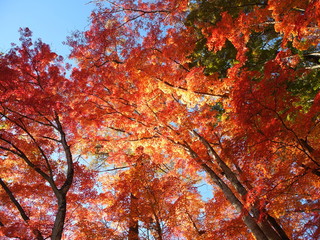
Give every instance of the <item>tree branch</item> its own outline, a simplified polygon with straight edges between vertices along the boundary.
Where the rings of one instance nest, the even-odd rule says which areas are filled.
[[[72,155],[70,150],[70,146],[67,144],[66,135],[64,131],[63,130],[59,117],[57,113],[55,113],[55,121],[57,125],[57,128],[60,134],[61,138],[61,140],[60,140],[64,150],[67,162],[67,174],[66,179],[63,185],[59,190],[61,190],[63,194],[66,194],[69,189],[71,186],[73,181],[74,169]]]
[[[25,211],[15,197],[12,192],[6,184],[2,179],[1,177],[0,180],[0,184],[5,191],[9,197],[11,201],[15,206],[18,210],[23,220],[27,223],[30,219],[27,215]],[[35,234],[37,240],[42,240],[44,239],[41,233],[38,229],[33,229],[33,233]],[[0,226],[5,226],[1,223],[0,221]]]

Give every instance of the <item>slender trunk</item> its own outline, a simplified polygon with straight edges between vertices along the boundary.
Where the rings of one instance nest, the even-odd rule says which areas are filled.
[[[155,230],[158,236],[157,240],[163,240],[163,236],[161,224],[160,222],[161,222],[158,216],[156,209],[157,200],[152,190],[148,189],[147,190],[150,197],[151,198],[153,198],[154,202],[152,201],[150,202],[152,211],[155,221]]]
[[[36,238],[36,240],[44,240],[44,239],[41,233],[38,229],[35,229],[32,231]]]
[[[267,236],[264,233],[256,221],[244,207],[240,200],[238,199],[226,183],[206,164],[205,164],[193,149],[186,143],[185,143],[184,147],[188,150],[191,155],[199,164],[203,169],[210,177],[215,184],[220,188],[229,202],[235,207],[238,212],[242,213],[242,220],[243,220],[245,224],[255,237],[258,240],[268,240]]]
[[[55,121],[57,126],[57,130],[59,131],[61,137],[60,141],[64,150],[65,155],[67,163],[67,170],[66,179],[64,183],[60,189],[58,189],[54,183],[52,188],[55,194],[58,201],[58,209],[55,220],[51,238],[53,240],[61,240],[64,227],[64,226],[67,208],[67,205],[66,196],[73,182],[74,172],[73,160],[71,151],[66,139],[66,135],[63,129],[58,115],[56,113]]]
[[[155,214],[156,224],[156,231],[158,235],[158,240],[163,240],[162,234],[162,230],[161,225],[157,216]]]
[[[281,226],[277,223],[276,219],[271,216],[268,214],[266,219],[279,234],[282,238],[282,239],[286,240],[290,240],[290,239],[285,232]]]
[[[196,223],[193,219],[191,215],[190,215],[188,211],[186,211],[187,214],[193,226],[199,235],[200,236],[206,232],[205,230],[199,230],[199,228],[198,228]]]
[[[217,152],[213,148],[205,138],[204,138],[195,131],[192,131],[200,140],[206,147],[211,158],[215,160],[223,171],[226,177],[242,197],[246,196],[248,192],[247,190],[239,180],[235,173],[231,170],[227,164],[222,160]],[[257,222],[267,237],[271,240],[289,240],[289,237],[285,233],[281,227],[273,217],[274,221],[271,222],[267,220],[268,217],[272,218],[268,213],[266,213],[267,217],[262,219],[262,220]],[[257,207],[253,206],[250,211],[254,218],[258,220],[260,217],[260,212]]]
[[[250,211],[254,217],[254,218],[258,220],[258,223],[261,228],[264,232],[268,238],[268,239],[273,240],[290,240],[282,228],[273,217],[271,217],[268,213],[264,213],[267,215],[264,217],[261,218],[263,219],[259,219],[260,217],[260,212],[257,207],[253,206],[254,207],[251,207]],[[275,221],[269,222],[271,221],[267,220],[272,218]]]
[[[131,192],[130,197],[130,214],[129,225],[128,240],[139,240],[139,226],[138,221],[136,215],[136,203],[137,199]]]
[[[314,149],[307,141],[302,139],[298,139],[298,142],[303,148],[307,153],[312,160],[312,162],[318,167],[316,168],[311,168],[302,164],[303,167],[307,170],[311,169],[311,173],[316,174],[314,175],[320,176],[320,152]]]
[[[131,221],[130,223],[128,236],[128,240],[139,240],[138,234],[139,230],[139,228],[138,221]]]
[[[65,220],[67,206],[66,201],[66,197],[64,194],[60,194],[60,195],[58,198],[58,211],[57,211],[53,229],[52,230],[51,240],[59,240],[63,237],[62,236]]]
[[[228,200],[238,211],[243,213],[243,217],[242,218],[247,227],[248,227],[257,240],[268,240],[268,238],[257,223],[255,219],[247,212],[243,205],[227,185],[223,181],[210,167],[205,164],[202,164],[202,168],[208,173],[211,178],[219,187],[221,189]]]
[[[49,158],[42,149],[37,141],[23,124],[21,121],[19,123],[14,121],[3,115],[5,117],[20,128],[32,139],[34,144],[36,145],[45,161],[49,174],[44,171],[30,160],[27,154],[16,145],[10,140],[3,138],[0,134],[0,140],[10,145],[10,147],[0,146],[0,149],[4,150],[13,154],[23,159],[25,163],[41,176],[42,178],[48,182],[52,189],[58,201],[58,208],[54,224],[52,231],[51,239],[57,240],[61,240],[65,220],[66,212],[66,196],[73,182],[74,170],[72,154],[66,138],[66,134],[64,131],[58,115],[59,114],[55,113],[55,125],[49,121],[51,126],[58,131],[61,138],[60,140],[51,139],[61,144],[64,152],[67,164],[67,172],[65,182],[59,190],[54,180],[53,173],[49,163]],[[30,219],[26,216],[23,210],[19,205],[14,202],[14,198],[9,195],[11,200],[12,200],[18,209],[22,217],[26,221]],[[43,238],[38,230],[34,230],[34,234],[36,235],[39,240],[43,239]]]
[[[158,236],[158,240],[163,240],[162,233],[162,231],[160,223],[156,218],[156,231]]]

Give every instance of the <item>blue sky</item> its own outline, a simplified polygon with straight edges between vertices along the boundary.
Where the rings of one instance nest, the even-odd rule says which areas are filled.
[[[67,36],[71,34],[75,30],[80,30],[82,31],[88,28],[90,12],[94,9],[94,4],[88,4],[89,0],[0,0],[0,27],[1,31],[0,42],[0,52],[5,52],[9,50],[12,42],[17,43],[19,42],[19,35],[18,31],[20,27],[29,27],[32,32],[34,39],[41,38],[43,42],[50,44],[53,50],[58,54],[64,56],[68,56],[68,47],[63,45],[62,42],[65,41]]]

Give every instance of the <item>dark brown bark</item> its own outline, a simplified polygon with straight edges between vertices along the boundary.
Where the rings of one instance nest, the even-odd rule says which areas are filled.
[[[163,236],[162,231],[162,229],[158,218],[156,216],[156,229],[158,237],[158,240],[163,240],[162,234]]]
[[[57,211],[53,229],[52,230],[51,240],[60,240],[62,237],[63,230],[65,221],[66,211],[67,210],[66,197],[65,195],[61,194],[59,198],[58,196],[58,211]]]
[[[209,142],[195,131],[192,132],[199,138],[199,139],[204,145],[206,147],[211,158],[216,161],[218,165],[222,170],[227,178],[235,188],[240,195],[244,196],[247,194],[247,190],[241,183],[238,179],[236,175],[229,167],[220,157],[217,153],[212,147]]]
[[[157,202],[158,202],[156,196],[155,198],[154,192],[150,189],[148,187],[147,191],[151,200],[152,197],[152,200],[150,202],[151,207],[155,222],[155,226],[154,228],[157,235],[157,239],[159,240],[163,240],[163,231],[161,225],[161,220],[158,215],[157,206],[158,205]]]
[[[256,219],[258,220],[258,223],[261,228],[270,240],[290,240],[282,228],[277,222],[276,220],[267,213],[265,213],[266,216],[259,220],[261,212],[257,208],[253,206],[250,211],[255,218]],[[267,219],[271,219],[271,218],[274,220],[271,222]]]
[[[163,240],[163,236],[162,229],[159,217],[158,216],[155,208],[155,204],[151,203],[151,206],[153,214],[155,221],[155,229],[158,236],[158,240]],[[152,196],[154,197],[153,193]]]
[[[136,214],[136,203],[137,199],[131,192],[130,197],[130,214],[129,227],[128,236],[128,240],[139,240],[139,227],[138,220]]]
[[[56,113],[54,121],[56,125],[51,125],[54,129],[58,131],[61,139],[55,141],[61,144],[63,148],[65,155],[67,163],[67,172],[65,182],[59,190],[54,180],[52,171],[49,164],[49,159],[38,144],[36,140],[24,125],[22,121],[18,123],[6,117],[8,119],[19,127],[28,134],[35,144],[39,150],[47,165],[50,174],[48,174],[40,168],[35,165],[23,151],[19,147],[9,140],[4,138],[0,134],[0,140],[1,140],[12,147],[0,146],[0,149],[7,151],[19,157],[30,167],[49,183],[58,201],[58,209],[56,215],[51,237],[52,240],[60,240],[62,236],[67,208],[66,195],[71,186],[73,181],[74,172],[73,161],[70,146],[67,144],[66,135],[63,129],[58,115]],[[36,236],[40,234],[35,232]],[[24,219],[26,216],[23,216]]]
[[[23,220],[26,221],[30,220],[28,216],[26,214],[24,210],[11,191],[1,178],[0,179],[0,184],[5,191],[9,197],[11,201],[15,206],[18,210]]]
[[[290,239],[285,232],[281,226],[277,223],[276,219],[269,215],[268,214],[266,219],[271,225],[271,226],[275,228],[275,229],[284,240],[290,240]]]
[[[128,236],[128,240],[139,240],[138,234],[139,232],[139,228],[138,221],[131,221],[130,223]]]
[[[153,215],[155,219],[155,229],[158,236],[157,240],[158,239],[159,240],[163,240],[163,236],[161,224],[158,216],[156,212],[154,204],[152,204],[152,209]]]
[[[60,240],[62,237],[63,230],[64,226],[67,207],[66,195],[72,184],[73,180],[74,172],[74,168],[73,163],[72,154],[70,150],[70,146],[67,144],[66,135],[64,131],[63,130],[61,123],[57,114],[56,115],[55,121],[57,125],[57,130],[59,131],[61,139],[60,141],[63,147],[65,155],[67,162],[67,172],[66,179],[64,183],[60,189],[54,188],[53,189],[54,192],[58,200],[58,209],[55,220],[51,238],[53,240]]]
[[[186,211],[187,214],[189,219],[190,219],[191,222],[194,228],[197,232],[199,235],[200,236],[205,233],[207,232],[204,230],[199,230],[199,228],[198,228],[196,223],[193,219],[191,215],[190,215],[188,211]]]
[[[209,175],[212,180],[222,191],[229,202],[236,208],[238,212],[241,212],[243,216],[242,219],[243,220],[245,224],[255,237],[258,240],[268,240],[268,238],[257,223],[257,222],[246,210],[241,202],[235,195],[229,187],[208,165],[203,162],[199,161],[200,159],[196,152],[189,146],[184,145],[188,150],[193,158],[197,160],[200,164],[204,171]]]
[[[238,179],[236,175],[229,167],[220,157],[207,140],[200,135],[196,131],[192,131],[200,140],[206,147],[211,158],[215,160],[224,173],[226,177],[234,187],[241,196],[244,197],[247,195],[248,191]],[[266,219],[271,218],[269,219],[273,218],[265,211],[267,217],[259,220],[260,215],[260,211],[254,206],[250,210],[250,212],[257,221],[258,224],[261,228],[267,237],[271,240],[289,240],[288,236],[286,235],[284,231],[274,218],[272,219],[275,220],[271,222]]]
[[[257,223],[255,219],[247,212],[243,205],[227,185],[223,181],[210,167],[205,164],[202,164],[202,168],[209,174],[211,178],[219,187],[223,192],[225,196],[228,200],[238,211],[243,213],[243,217],[242,218],[244,222],[248,228],[250,230],[257,240],[268,240],[268,238],[266,235]]]
[[[22,218],[25,222],[29,221],[30,219],[27,215],[25,211],[15,197],[12,192],[3,180],[0,177],[0,184],[5,191],[9,197],[11,201],[15,206],[18,210]],[[37,240],[42,240],[44,239],[41,233],[38,229],[33,229],[32,231],[35,236]],[[5,226],[1,223],[0,221],[0,226]]]
[[[66,179],[63,185],[60,190],[64,194],[66,194],[70,188],[72,184],[73,180],[74,172],[74,168],[73,163],[72,154],[70,150],[70,146],[68,144],[66,139],[66,135],[62,127],[61,123],[57,114],[56,113],[56,117],[55,121],[57,125],[57,130],[59,131],[61,138],[61,140],[60,141],[63,147],[65,154],[65,155],[67,162],[67,174]]]
[[[41,233],[38,229],[34,229],[33,232],[33,233],[35,236],[36,240],[44,240],[44,239]]]
[[[319,167],[320,165],[320,152],[314,149],[306,140],[302,139],[298,139],[298,143],[307,151],[309,155],[313,160],[314,163]],[[319,176],[319,168],[318,169],[314,169],[312,172],[317,175]]]

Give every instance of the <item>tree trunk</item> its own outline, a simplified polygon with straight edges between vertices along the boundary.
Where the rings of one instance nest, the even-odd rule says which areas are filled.
[[[219,187],[221,189],[228,200],[238,211],[243,213],[243,217],[242,218],[244,222],[248,228],[250,230],[257,240],[268,240],[268,238],[257,223],[255,219],[247,212],[243,205],[227,185],[223,181],[210,167],[205,164],[202,164],[202,168],[208,173],[211,178]]]
[[[58,115],[56,113],[55,121],[57,125],[57,128],[60,134],[61,138],[61,143],[64,150],[65,155],[67,162],[67,173],[66,178],[64,183],[60,189],[58,189],[53,180],[53,178],[50,179],[52,183],[51,185],[54,192],[58,201],[58,209],[55,220],[51,238],[53,240],[60,240],[62,237],[67,209],[67,205],[66,196],[73,182],[74,170],[72,154],[69,146],[66,139],[66,135],[63,129]]]
[[[206,147],[211,158],[216,161],[224,173],[226,177],[242,197],[246,196],[248,192],[247,190],[239,180],[235,173],[231,170],[227,164],[223,161],[207,140],[200,135],[196,131],[192,131],[200,140]],[[289,240],[288,236],[286,235],[284,231],[274,218],[273,218],[266,212],[267,218],[262,218],[262,220],[257,222],[260,227],[267,237],[271,240]],[[260,216],[260,212],[254,205],[250,210],[250,212],[257,221]],[[272,221],[267,221],[268,218],[274,220]]]
[[[128,236],[128,240],[139,240],[139,228],[138,221],[130,221],[129,231]]]
[[[205,164],[197,154],[190,146],[186,144],[187,145],[183,145],[189,152],[194,159],[198,162],[205,172],[209,175],[213,182],[217,184],[217,185],[222,191],[229,202],[236,208],[238,212],[242,213],[242,220],[243,220],[245,224],[255,237],[258,240],[269,240],[256,221],[246,210],[241,202],[235,195],[226,183],[206,164]]]
[[[131,192],[130,194],[130,214],[129,225],[128,240],[139,240],[139,226],[136,214],[136,203],[137,199]]]
[[[36,240],[44,240],[44,239],[41,233],[38,229],[35,229],[32,231],[36,238]]]
[[[286,240],[290,240],[290,239],[284,231],[282,227],[277,223],[276,219],[271,216],[268,214],[266,219],[279,234],[280,235],[282,239]]]
[[[63,237],[62,236],[65,220],[67,206],[66,201],[66,197],[64,194],[60,194],[60,196],[58,196],[58,209],[55,220],[53,229],[52,230],[51,240],[59,240]]]

